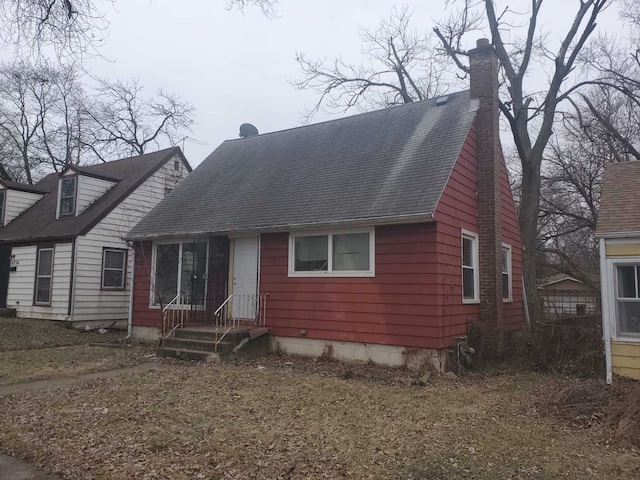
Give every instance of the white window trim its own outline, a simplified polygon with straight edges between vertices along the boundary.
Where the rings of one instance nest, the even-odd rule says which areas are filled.
[[[57,207],[57,212],[56,219],[61,219],[61,211],[62,189],[62,184],[63,180],[74,179],[74,201],[73,212],[69,214],[62,215],[63,218],[73,217],[77,216],[77,207],[79,187],[79,175],[62,176],[59,180],[58,190]]]
[[[6,216],[5,213],[7,209],[8,191],[7,189],[1,188],[0,189],[0,196],[4,195],[2,204],[0,207],[0,227],[4,226],[5,225],[4,221]]]
[[[640,343],[640,334],[622,333],[619,326],[619,301],[634,303],[640,302],[640,284],[636,274],[635,278],[636,284],[636,294],[639,295],[639,298],[620,298],[618,295],[618,283],[617,266],[640,266],[640,257],[628,257],[623,259],[619,257],[608,261],[612,267],[611,274],[611,287],[610,294],[612,299],[610,312],[611,318],[612,341],[636,342]]]
[[[316,230],[294,231],[289,233],[288,258],[288,276],[302,278],[337,278],[360,277],[375,277],[375,227],[355,229]],[[333,235],[369,233],[369,270],[345,271],[332,271],[333,255]],[[299,272],[294,270],[295,264],[295,240],[297,237],[316,236],[324,236],[328,236],[328,271],[311,271]]]
[[[503,303],[513,303],[513,281],[512,258],[512,246],[506,243],[502,243],[502,248],[508,250],[508,256],[507,271],[509,282],[509,296],[503,298]],[[503,273],[501,268],[501,279]],[[502,292],[502,285],[500,285],[501,289]],[[501,254],[502,256],[502,249]]]
[[[109,290],[120,291],[125,290],[126,283],[127,263],[127,250],[120,248],[104,248],[103,251],[102,265],[101,282],[101,290]],[[105,271],[122,271],[122,281],[120,286],[105,286]],[[111,252],[116,253],[124,255],[123,256],[122,268],[112,268],[106,267],[106,256],[107,252]]]
[[[193,243],[193,238],[176,238],[176,239],[157,241],[153,241],[152,256],[152,263],[150,283],[150,290],[149,309],[160,309],[160,305],[155,303],[155,289],[156,269],[157,245],[179,244],[179,253],[178,270],[177,285],[180,286],[182,277],[182,258],[183,244],[188,243]],[[203,305],[195,305],[194,308],[201,309],[206,309],[208,281],[209,251],[209,238],[200,240],[206,240],[205,278],[205,283],[204,300]],[[172,305],[169,309],[177,310],[184,309],[191,309],[191,304]]]
[[[36,268],[35,283],[33,303],[36,306],[51,306],[52,302],[53,279],[54,269],[55,247],[49,247],[37,249],[36,260]],[[50,279],[49,288],[49,298],[48,302],[39,302],[37,298],[38,282],[40,278],[46,278]],[[51,251],[51,271],[50,275],[40,275],[40,256],[43,251]]]
[[[478,242],[479,244],[478,234],[467,230],[461,229],[461,235],[460,239],[461,243],[461,250],[460,254],[461,266],[461,288],[462,304],[480,304],[479,291],[479,249]],[[464,298],[464,287],[463,282],[464,277],[463,273],[465,268],[470,268],[463,265],[463,247],[464,249],[463,241],[465,237],[472,240],[473,254],[474,284],[474,298]]]

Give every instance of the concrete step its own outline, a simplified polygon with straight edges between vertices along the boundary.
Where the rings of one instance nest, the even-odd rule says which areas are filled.
[[[214,341],[208,340],[200,340],[189,338],[170,337],[164,340],[163,343],[163,347],[167,347],[177,349],[185,349],[197,351],[219,353],[224,354],[232,352],[236,344],[228,341],[221,341],[218,345],[216,351],[216,345]]]
[[[8,308],[0,308],[0,317],[5,318],[14,318],[18,315],[16,309]]]
[[[220,355],[210,352],[168,347],[159,347],[156,352],[157,356],[167,358],[173,358],[196,361],[207,362],[217,362],[221,361]]]
[[[211,329],[191,328],[187,327],[177,329],[174,334],[174,338],[191,339],[205,341],[216,341],[223,336],[226,330],[221,330],[217,332]],[[248,330],[233,330],[224,335],[224,340],[231,342],[238,343],[249,336]]]

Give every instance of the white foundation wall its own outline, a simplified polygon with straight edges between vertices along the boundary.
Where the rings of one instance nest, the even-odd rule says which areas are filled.
[[[125,289],[119,291],[101,290],[103,247],[128,249],[127,242],[122,239],[149,211],[163,199],[168,185],[174,186],[188,173],[184,167],[179,173],[174,170],[174,160],[180,157],[174,157],[168,161],[101,221],[87,234],[77,239],[76,262],[72,322],[89,323],[93,326],[114,327],[124,326],[128,318],[132,263],[132,250],[128,250]]]
[[[7,307],[16,309],[18,317],[57,320],[68,320],[68,305],[69,297],[72,247],[70,243],[65,244],[55,244],[54,249],[54,258],[52,287],[51,306],[34,306],[34,295],[36,264],[37,246],[12,247],[12,254],[17,262],[15,271],[10,272],[7,302]]]
[[[429,369],[438,372],[444,372],[446,368],[447,351],[422,348],[410,348],[399,346],[350,342],[343,342],[303,338],[285,337],[272,337],[273,349],[282,351],[287,354],[317,357],[324,355],[339,360],[352,361],[371,362],[382,365],[404,367],[413,370]]]

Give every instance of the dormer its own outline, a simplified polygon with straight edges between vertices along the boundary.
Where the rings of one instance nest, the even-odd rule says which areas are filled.
[[[0,227],[5,226],[33,205],[47,193],[46,189],[37,186],[22,184],[15,182],[4,180],[0,180]]]
[[[78,216],[116,184],[118,180],[86,171],[80,167],[70,166],[60,174],[58,186],[58,198],[56,214],[56,218],[61,219]]]

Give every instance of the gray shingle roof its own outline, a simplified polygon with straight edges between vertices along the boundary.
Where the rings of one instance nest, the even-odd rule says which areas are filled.
[[[6,226],[0,228],[0,244],[20,244],[44,241],[53,241],[72,238],[77,235],[84,235],[116,206],[172,157],[179,155],[186,162],[179,147],[174,147],[156,152],[82,168],[82,172],[116,179],[117,183],[79,215],[75,217],[56,219],[57,194],[59,174],[50,174],[37,183],[35,188],[48,193],[41,199]]]
[[[128,234],[129,238],[141,238],[267,230],[307,225],[330,225],[418,217],[426,219],[434,211],[475,116],[475,102],[471,102],[468,91],[450,94],[445,105],[436,106],[435,99],[427,100],[302,127],[241,139],[225,141],[169,195],[164,199]]]
[[[638,186],[640,182],[640,161],[635,161],[610,164],[606,166],[602,186],[602,190],[596,230],[597,235],[617,234],[627,232],[637,234],[640,230],[640,190]]]

